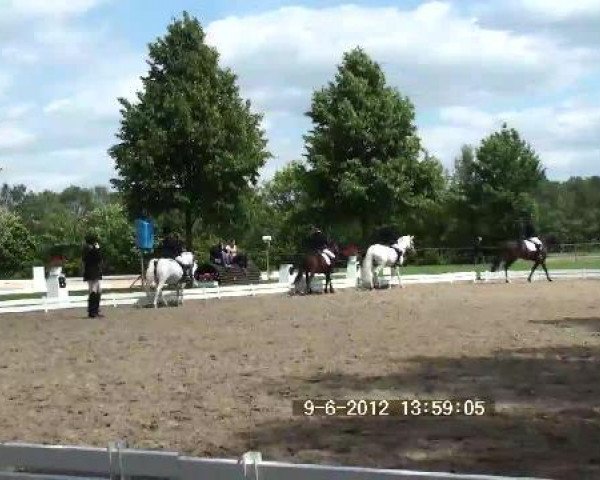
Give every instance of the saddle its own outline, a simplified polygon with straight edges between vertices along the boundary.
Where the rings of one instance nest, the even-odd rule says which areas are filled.
[[[522,242],[522,245],[525,250],[532,253],[538,252],[540,251],[542,247],[539,247],[533,242],[528,239],[524,239]]]
[[[395,263],[394,263],[393,267],[401,266],[400,263],[400,259],[402,258],[403,254],[403,253],[399,248],[395,246],[391,246],[391,248],[395,250],[397,254],[397,258]]]
[[[181,277],[181,282],[189,284],[193,280],[192,273],[193,265],[186,265],[176,258],[172,257],[165,257],[175,262],[182,268],[183,274],[182,279]]]

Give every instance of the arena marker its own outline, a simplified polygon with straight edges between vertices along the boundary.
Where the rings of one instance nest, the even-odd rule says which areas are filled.
[[[258,466],[262,461],[262,456],[261,452],[250,451],[244,453],[238,462],[238,464],[243,464],[243,470],[244,478],[247,478],[247,464],[254,464],[254,480],[259,480]]]

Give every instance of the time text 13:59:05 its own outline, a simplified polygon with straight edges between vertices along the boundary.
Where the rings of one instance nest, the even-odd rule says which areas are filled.
[[[293,402],[293,414],[304,416],[393,416],[397,417],[418,416],[486,416],[494,413],[494,402],[488,399],[474,398],[418,399],[317,399],[297,400]]]

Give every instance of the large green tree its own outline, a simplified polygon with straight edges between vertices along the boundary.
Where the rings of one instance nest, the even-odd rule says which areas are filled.
[[[480,199],[475,200],[473,194],[477,180],[474,173],[474,164],[476,160],[475,148],[466,144],[461,147],[461,151],[454,161],[454,168],[449,183],[449,193],[445,207],[445,215],[448,221],[448,241],[455,246],[466,246],[471,244],[476,236],[481,233],[480,216],[481,203]]]
[[[461,195],[461,201],[468,217],[473,220],[473,231],[483,235],[486,239],[494,241],[519,236],[524,220],[530,217],[537,217],[535,195],[546,176],[539,157],[529,143],[522,139],[518,131],[504,124],[500,130],[483,139],[475,153],[475,158],[470,158],[465,150],[456,173],[457,187]]]
[[[166,35],[149,45],[149,72],[143,79],[143,90],[135,103],[119,98],[123,106],[119,142],[108,151],[115,161],[119,178],[113,180],[132,214],[156,214],[174,209],[183,212],[187,244],[192,245],[194,224],[200,220],[203,227],[220,226],[227,223],[235,211],[244,192],[257,181],[259,170],[269,157],[263,131],[260,126],[261,115],[252,112],[250,103],[241,98],[235,76],[229,69],[221,68],[217,51],[205,43],[205,34],[199,22],[184,12],[182,19],[175,20],[169,25]]]
[[[418,208],[424,200],[434,198],[443,182],[442,167],[437,160],[424,154],[414,121],[415,114],[413,104],[396,89],[387,85],[383,70],[362,49],[357,48],[346,53],[333,81],[313,94],[311,110],[307,114],[313,122],[313,129],[305,137],[309,170],[309,192],[317,213],[328,223],[335,219],[345,223],[358,219],[365,237],[374,226],[386,222],[396,213]]]
[[[539,206],[540,230],[545,233],[555,235],[562,243],[573,243],[596,242],[600,241],[600,177],[594,176],[589,178],[573,177],[564,182],[552,181],[544,181],[536,197]]]

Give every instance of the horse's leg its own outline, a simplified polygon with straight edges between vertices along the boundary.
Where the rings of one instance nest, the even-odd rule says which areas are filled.
[[[312,294],[312,281],[314,277],[314,272],[307,272],[307,293]]]
[[[396,276],[398,280],[398,284],[400,288],[404,288],[404,285],[402,284],[401,275],[401,267],[397,266],[396,265],[395,270]]]
[[[533,274],[537,268],[540,264],[541,263],[537,260],[536,260],[531,270],[530,274],[528,278],[528,282],[531,282]]]
[[[550,278],[549,273],[547,269],[545,260],[544,260],[541,265],[546,275],[548,281],[551,282],[553,281],[551,277]]]
[[[332,271],[329,270],[326,274],[326,287],[328,282],[329,284],[329,293],[334,293],[334,290],[332,284]]]
[[[511,259],[509,260],[505,260],[504,264],[505,276],[506,283],[510,283],[510,281],[508,277],[508,270],[516,260],[517,259]]]
[[[159,295],[162,299],[162,290],[164,286],[165,285],[161,282],[159,282],[156,287],[156,290],[153,303],[154,308],[158,308],[158,301]]]

